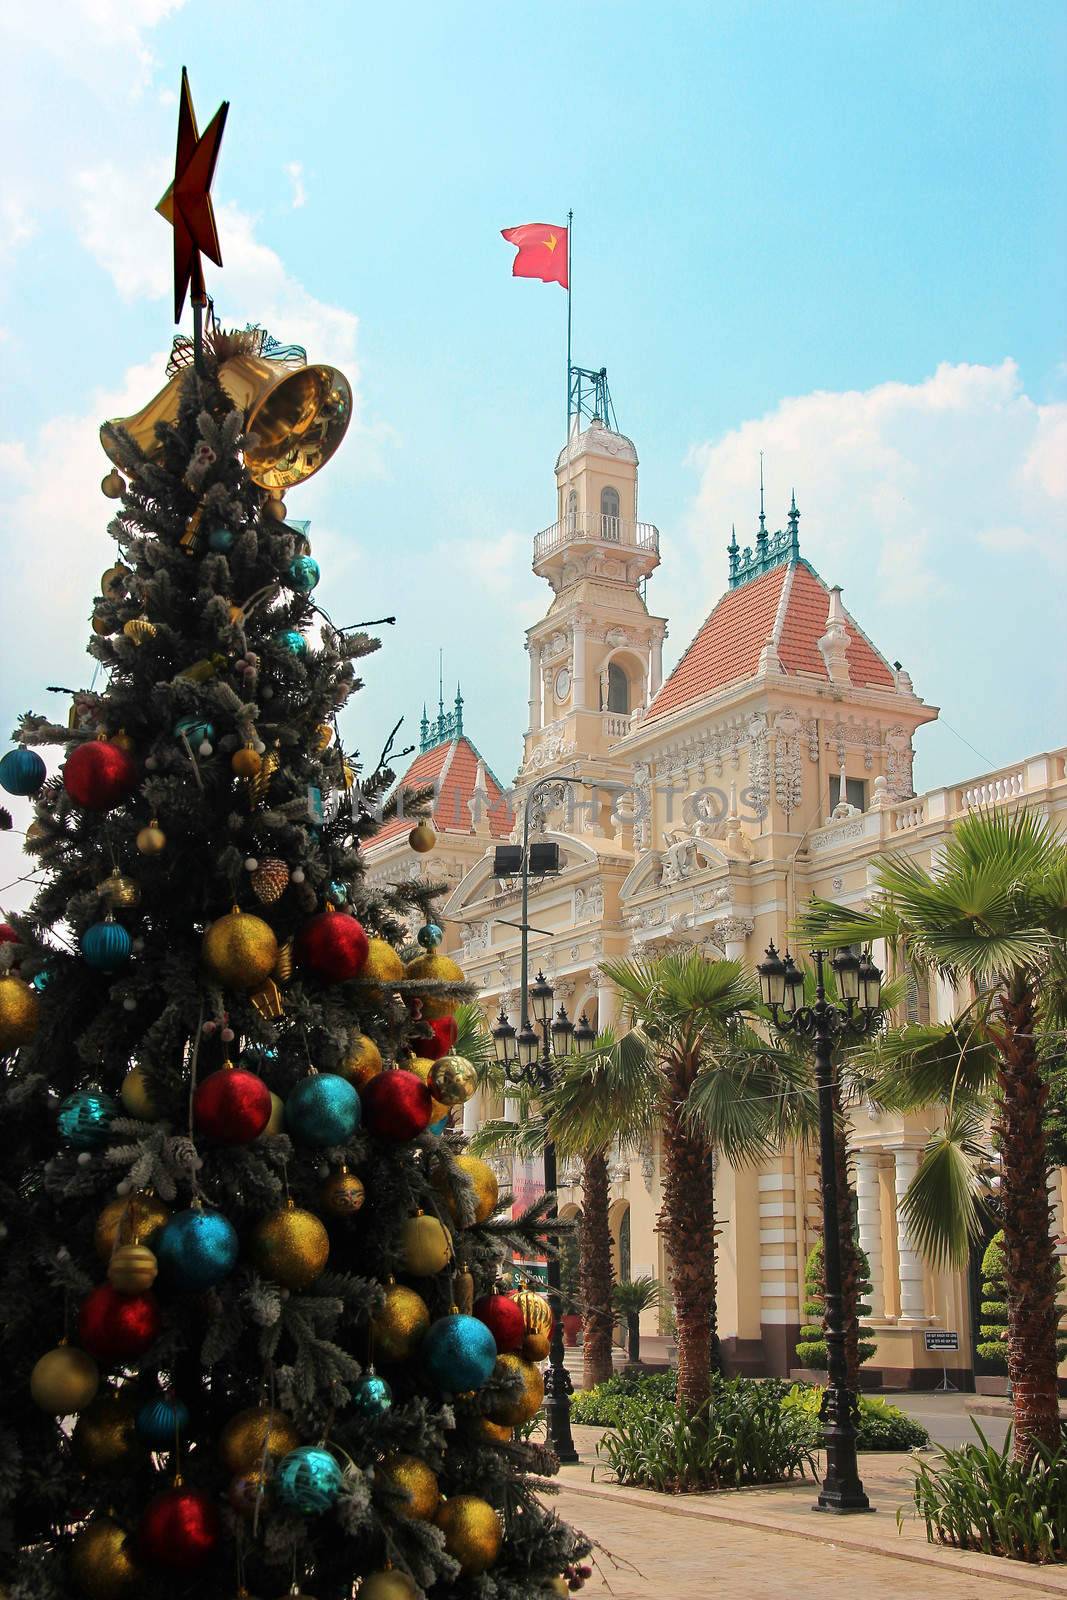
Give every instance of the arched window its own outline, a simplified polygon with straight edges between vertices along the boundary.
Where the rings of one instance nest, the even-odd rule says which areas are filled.
[[[623,668],[615,661],[608,663],[608,701],[606,709],[610,712],[628,714],[630,710],[630,698],[628,678]]]
[[[578,509],[578,495],[576,489],[572,489],[568,492],[566,507],[566,521],[568,530],[572,532],[576,529]]]
[[[616,541],[620,540],[620,497],[616,488],[608,486],[602,489],[600,497],[601,527],[601,537]]]

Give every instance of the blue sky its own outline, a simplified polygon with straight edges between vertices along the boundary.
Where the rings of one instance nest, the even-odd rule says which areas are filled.
[[[358,388],[358,423],[330,469],[289,497],[290,515],[311,518],[325,606],[339,622],[397,613],[347,718],[346,737],[372,759],[399,714],[414,735],[423,698],[435,698],[438,647],[450,682],[462,677],[471,734],[505,781],[517,767],[527,685],[521,634],[549,599],[529,570],[530,537],[553,517],[552,463],[563,436],[564,293],[513,278],[500,227],[574,213],[575,358],[608,369],[620,426],[640,448],[642,516],[660,525],[664,557],[649,602],[670,618],[669,666],[723,589],[730,522],[744,539],[755,525],[759,449],[766,451],[769,521],[779,526],[796,483],[803,551],[947,721],[920,735],[917,783],[928,788],[1064,742],[1061,594],[1067,557],[1067,411],[1064,150],[1067,10],[1062,3],[597,3],[371,7],[324,1],[309,11],[237,0],[67,0],[0,19],[6,66],[5,141],[21,154],[0,195],[0,459],[7,492],[8,560],[0,613],[6,645],[0,713],[51,705],[42,684],[83,682],[89,603],[111,554],[95,427],[105,415],[138,408],[159,387],[170,337],[170,230],[152,213],[172,157],[180,65],[187,64],[202,125],[224,96],[233,102],[215,189],[226,269],[209,278],[222,321],[256,320],[348,371]]]

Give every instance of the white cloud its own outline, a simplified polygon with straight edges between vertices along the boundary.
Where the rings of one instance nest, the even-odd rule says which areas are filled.
[[[130,97],[138,97],[150,82],[156,62],[145,35],[151,29],[183,8],[186,0],[54,0],[54,4],[38,9],[24,0],[15,0],[0,14],[0,33],[20,46],[41,51],[56,60],[72,75],[90,83],[106,82],[112,92],[117,84]]]
[[[306,204],[307,197],[305,185],[303,164],[298,161],[291,161],[284,166],[284,171],[291,181],[292,189],[292,209],[299,209]]]

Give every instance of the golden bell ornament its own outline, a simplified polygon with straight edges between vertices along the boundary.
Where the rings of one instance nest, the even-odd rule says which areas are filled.
[[[390,1568],[369,1574],[363,1578],[358,1591],[359,1600],[419,1600],[420,1591],[412,1578],[406,1573],[394,1568]]]
[[[108,1264],[107,1275],[110,1283],[120,1294],[131,1295],[143,1294],[152,1287],[158,1275],[158,1262],[153,1252],[144,1245],[126,1244],[117,1247]]]
[[[65,1344],[46,1353],[35,1364],[30,1377],[30,1391],[35,1404],[44,1412],[57,1416],[65,1416],[82,1411],[95,1399],[99,1386],[99,1372],[96,1362],[84,1351]]]
[[[409,847],[417,853],[427,853],[435,847],[437,834],[433,824],[427,819],[423,819],[414,826],[409,833],[408,838]]]
[[[363,1208],[366,1196],[365,1186],[358,1176],[342,1168],[323,1183],[318,1196],[318,1203],[330,1216],[341,1218],[352,1216]]]
[[[141,890],[137,881],[123,874],[116,865],[109,875],[96,886],[97,893],[114,908],[129,908],[137,905],[141,897]]]
[[[122,630],[124,634],[135,646],[139,646],[156,636],[158,630],[155,625],[144,617],[131,619],[125,623]]]
[[[359,1090],[383,1069],[382,1055],[373,1040],[361,1032],[351,1040],[345,1055],[337,1069],[338,1073],[349,1080]]]
[[[250,882],[253,892],[261,903],[267,905],[275,903],[282,896],[290,881],[289,865],[279,858],[268,857],[261,860],[250,876]]]
[[[458,964],[437,950],[422,953],[407,964],[405,975],[409,980],[420,980],[428,982],[447,982],[459,984],[465,983],[465,976]],[[457,1003],[455,999],[426,996],[422,998],[422,1015],[430,1019],[452,1015]]]
[[[406,1274],[416,1277],[430,1277],[443,1270],[452,1258],[451,1240],[448,1231],[436,1217],[420,1213],[404,1221],[400,1243],[402,1269]]]
[[[513,1429],[505,1424],[495,1422],[487,1416],[483,1416],[478,1419],[476,1432],[485,1442],[502,1443],[510,1443],[513,1439]]]
[[[133,1543],[126,1531],[110,1518],[97,1517],[77,1533],[71,1544],[69,1570],[76,1586],[88,1600],[125,1600],[143,1590],[144,1575],[134,1560]]]
[[[262,756],[250,744],[235,751],[231,758],[231,769],[239,779],[252,779],[259,775],[262,768]]]
[[[527,1333],[524,1339],[521,1350],[522,1357],[529,1362],[538,1363],[545,1361],[548,1357],[550,1349],[550,1333]]]
[[[499,1199],[499,1183],[493,1171],[483,1160],[466,1154],[456,1158],[456,1165],[470,1180],[474,1188],[475,1204],[475,1224],[480,1224],[488,1220],[496,1211]],[[450,1212],[455,1218],[457,1211],[450,1187],[441,1172],[435,1179],[435,1185],[441,1189]]]
[[[384,1305],[371,1317],[372,1351],[375,1358],[386,1362],[406,1360],[414,1353],[430,1325],[430,1316],[427,1306],[416,1292],[393,1282],[386,1285]]]
[[[334,737],[334,730],[331,724],[323,722],[316,726],[312,739],[312,748],[314,753],[320,754],[328,748]]]
[[[312,1213],[291,1205],[256,1224],[248,1245],[254,1267],[264,1278],[292,1290],[307,1289],[320,1277],[327,1264],[330,1248],[329,1237],[321,1220]]]
[[[18,978],[9,974],[0,978],[0,1055],[14,1049],[33,1038],[39,1023],[39,1000],[37,991]]]
[[[260,1137],[277,1137],[285,1132],[285,1110],[284,1101],[271,1090],[271,1112],[267,1124]]]
[[[548,1335],[552,1329],[553,1315],[551,1305],[547,1299],[534,1291],[522,1290],[515,1295],[515,1300],[523,1315],[525,1327],[528,1335],[541,1334]]]
[[[477,1072],[473,1065],[462,1056],[449,1053],[440,1057],[434,1062],[429,1075],[429,1085],[436,1100],[448,1108],[463,1104],[473,1096],[477,1089]]]
[[[394,948],[387,941],[373,936],[368,942],[368,955],[359,975],[361,982],[376,985],[371,991],[371,997],[376,1001],[381,1001],[382,993],[379,985],[387,985],[403,980],[406,975],[404,963]]]
[[[136,1065],[127,1072],[120,1088],[120,1098],[124,1109],[129,1116],[138,1120],[152,1121],[157,1118],[158,1112],[147,1077],[143,1066]]]
[[[515,1428],[532,1419],[541,1408],[544,1398],[544,1379],[539,1367],[517,1354],[508,1353],[498,1357],[493,1375],[493,1379],[498,1379],[506,1374],[518,1372],[522,1380],[522,1388],[517,1397],[507,1400],[499,1400],[492,1405],[488,1415],[495,1421]]]
[[[153,821],[139,831],[136,837],[136,848],[142,855],[153,855],[159,853],[166,847],[166,836],[160,828],[157,821]]]
[[[128,1460],[140,1446],[135,1427],[137,1403],[132,1393],[108,1388],[101,1392],[79,1416],[72,1435],[72,1446],[75,1457],[84,1470],[95,1471],[110,1469]]]
[[[265,921],[236,908],[210,925],[203,938],[202,953],[204,964],[213,977],[223,986],[244,990],[255,989],[270,977],[278,956],[278,945],[273,931]]]
[[[118,471],[114,468],[101,479],[101,492],[108,498],[117,499],[121,497],[125,491],[126,485],[124,480]]]
[[[294,964],[293,949],[293,940],[289,939],[279,946],[278,955],[271,976],[278,983],[285,983],[291,978]]]
[[[429,1086],[430,1078],[435,1062],[423,1057],[413,1057],[407,1064],[407,1069],[419,1076]],[[434,1098],[431,1104],[431,1122],[435,1123],[448,1116],[449,1108]]]
[[[145,1244],[150,1246],[170,1218],[170,1209],[150,1191],[139,1191],[130,1195],[117,1198],[104,1207],[96,1222],[94,1240],[97,1255],[105,1262],[109,1261],[117,1244]]]
[[[224,1426],[218,1441],[218,1454],[229,1474],[238,1475],[261,1470],[264,1457],[279,1458],[287,1454],[302,1442],[291,1420],[281,1411],[265,1406],[248,1409],[237,1414]]]
[[[266,799],[271,780],[280,767],[280,759],[276,751],[269,751],[262,757],[260,770],[256,776],[246,780],[247,794],[250,809],[254,809],[259,804]]]
[[[435,1525],[445,1533],[445,1548],[460,1564],[464,1576],[475,1576],[488,1570],[498,1558],[503,1540],[503,1531],[498,1512],[485,1500],[473,1495],[461,1494],[449,1498],[440,1505],[434,1517]]]
[[[388,1457],[379,1470],[379,1478],[391,1487],[404,1492],[408,1497],[407,1503],[399,1509],[402,1514],[417,1520],[431,1521],[440,1501],[440,1491],[436,1475],[426,1463],[415,1456],[400,1454]]]

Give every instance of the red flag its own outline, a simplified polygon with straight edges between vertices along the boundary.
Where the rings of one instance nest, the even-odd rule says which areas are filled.
[[[569,285],[569,240],[567,227],[541,223],[530,223],[501,231],[504,238],[518,248],[512,270],[514,276],[538,279],[547,283],[558,283],[566,289]]]

